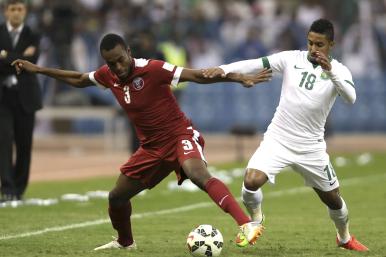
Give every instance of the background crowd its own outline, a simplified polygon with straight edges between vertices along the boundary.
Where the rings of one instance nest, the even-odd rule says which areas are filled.
[[[134,57],[139,57],[163,59],[181,65],[194,68],[210,67],[233,61],[259,57],[283,50],[306,49],[305,33],[313,20],[324,17],[333,21],[336,29],[334,57],[346,65],[352,72],[357,85],[358,102],[353,109],[338,104],[332,114],[332,127],[337,130],[350,131],[386,131],[386,0],[303,0],[237,0],[121,0],[30,0],[27,23],[42,34],[39,64],[83,71],[93,71],[103,63],[99,54],[99,40],[105,33],[112,32],[124,35],[131,46]],[[233,87],[227,88],[221,86],[207,87],[188,87],[184,90],[181,102],[183,108],[193,119],[200,129],[210,131],[228,131],[235,123],[256,125],[259,130],[264,130],[271,118],[278,101],[280,86],[274,79],[271,87],[264,87],[250,91]],[[41,77],[45,105],[115,105],[115,99],[108,93],[95,88],[79,91],[66,87],[51,79]],[[50,83],[57,83],[56,87],[46,86]],[[5,18],[0,16],[0,22]]]

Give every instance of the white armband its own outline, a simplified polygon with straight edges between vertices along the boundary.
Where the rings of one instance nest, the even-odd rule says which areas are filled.
[[[91,71],[88,75],[90,80],[96,85],[100,88],[104,89],[104,90],[108,88],[98,82],[95,78],[95,71],[92,72]]]

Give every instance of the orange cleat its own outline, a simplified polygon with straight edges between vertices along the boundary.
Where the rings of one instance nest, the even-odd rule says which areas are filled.
[[[336,241],[338,245],[338,247],[343,248],[341,249],[346,249],[351,250],[363,252],[365,251],[369,251],[369,249],[361,243],[353,236],[351,236],[351,238],[348,242],[344,244],[340,243],[339,239],[337,237]]]

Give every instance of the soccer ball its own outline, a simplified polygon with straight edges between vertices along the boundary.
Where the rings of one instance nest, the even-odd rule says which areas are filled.
[[[210,225],[201,225],[196,228],[192,230],[189,234],[187,238],[187,246],[190,253],[194,256],[200,257],[207,256],[219,256],[223,247],[223,237],[219,230],[215,228]]]

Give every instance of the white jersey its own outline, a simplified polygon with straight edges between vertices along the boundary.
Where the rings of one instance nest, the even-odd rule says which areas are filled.
[[[263,68],[270,68],[275,72],[283,74],[283,79],[280,100],[272,121],[267,130],[266,134],[286,141],[305,144],[323,141],[325,122],[337,95],[342,95],[346,101],[353,103],[356,98],[350,71],[342,64],[335,60],[331,60],[332,70],[328,71],[323,70],[320,65],[314,66],[307,58],[308,51],[284,51],[265,57],[257,59],[238,62],[232,64],[220,66],[226,73],[232,72],[251,73]]]

